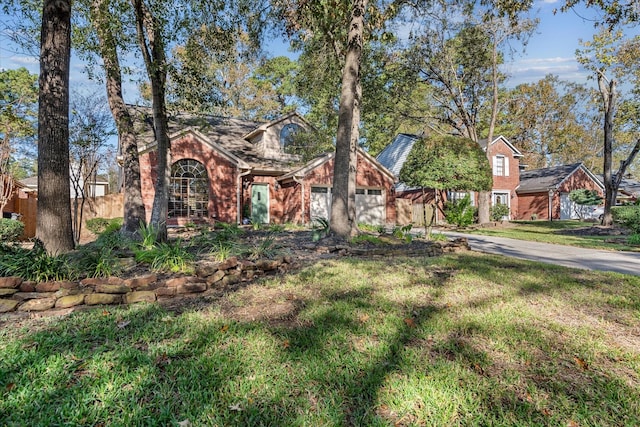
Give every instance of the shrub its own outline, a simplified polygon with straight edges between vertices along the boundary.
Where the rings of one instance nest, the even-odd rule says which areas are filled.
[[[627,243],[631,245],[640,245],[640,234],[636,233],[629,236],[627,240]]]
[[[74,272],[70,267],[68,256],[64,254],[55,256],[48,256],[41,241],[36,239],[33,248],[30,250],[24,249],[18,246],[13,247],[5,246],[0,255],[0,276],[18,276],[26,280],[37,281],[37,282],[53,280],[73,280],[76,276]]]
[[[384,242],[380,237],[369,234],[362,234],[352,237],[349,243],[356,244],[360,244],[369,243],[375,245],[384,245]]]
[[[400,227],[396,227],[394,228],[392,233],[396,238],[404,240],[407,242],[411,242],[413,238],[412,233],[411,235],[412,224],[410,224]]]
[[[433,241],[448,241],[448,237],[445,234],[441,233],[433,233],[430,235],[430,239]]]
[[[640,233],[640,206],[617,206],[611,208],[611,211],[614,221],[629,229],[636,234]]]
[[[0,218],[0,242],[12,242],[17,240],[22,234],[24,230],[24,225],[21,221],[12,219],[4,218]]]
[[[330,225],[329,220],[323,217],[313,217],[312,220],[313,227],[312,240],[316,242],[325,237],[329,234],[330,230]]]
[[[445,205],[444,210],[445,217],[448,223],[461,227],[465,227],[470,225],[474,222],[475,212],[475,208],[471,204],[470,196],[468,194],[463,198],[456,201],[447,202]]]
[[[93,218],[86,221],[86,228],[95,235],[99,235],[105,232],[111,232],[120,230],[123,224],[123,218],[114,218],[110,219],[104,218]]]
[[[157,243],[153,248],[139,248],[134,250],[136,261],[142,262],[150,264],[151,270],[177,273],[178,272],[188,273],[193,271],[193,262],[194,256],[183,246],[181,240],[168,243]]]
[[[280,251],[280,247],[278,246],[275,237],[270,234],[261,239],[260,241],[245,249],[244,254],[250,259],[255,260],[261,258],[272,258],[278,255]]]
[[[108,246],[88,245],[79,248],[73,267],[76,269],[79,275],[90,277],[107,277],[116,275],[122,272],[122,265],[114,252],[112,247]]]
[[[496,204],[490,208],[490,214],[491,220],[496,222],[498,221],[502,221],[504,217],[508,217],[510,213],[510,211],[509,207],[505,204]]]

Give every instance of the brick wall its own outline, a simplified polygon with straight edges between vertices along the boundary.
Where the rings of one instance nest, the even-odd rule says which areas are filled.
[[[188,135],[172,143],[172,164],[183,159],[193,159],[205,165],[208,174],[209,184],[209,202],[208,209],[210,219],[224,222],[235,223],[237,219],[237,169],[231,162],[209,146],[192,135]],[[154,184],[157,178],[157,151],[150,151],[140,155],[142,190],[143,198],[147,213],[147,219],[150,218],[154,195]]]

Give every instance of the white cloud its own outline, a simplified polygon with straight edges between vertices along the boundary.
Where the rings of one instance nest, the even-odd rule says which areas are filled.
[[[588,74],[578,62],[572,57],[551,57],[547,58],[529,58],[516,61],[510,64],[507,64],[502,68],[511,76],[507,83],[509,87],[524,83],[533,83],[542,79],[547,75],[551,74],[557,76],[562,80],[570,81],[578,83],[586,83]]]

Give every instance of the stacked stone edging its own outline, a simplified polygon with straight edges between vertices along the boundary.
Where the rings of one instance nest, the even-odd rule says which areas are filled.
[[[222,262],[215,262],[207,260],[197,262],[194,276],[181,276],[162,279],[153,273],[126,279],[117,277],[97,278],[86,278],[76,282],[68,281],[53,281],[37,283],[23,280],[19,277],[0,277],[0,313],[16,312],[39,312],[56,309],[72,309],[100,305],[133,304],[141,302],[152,302],[187,295],[200,294],[212,289],[218,289],[241,282],[246,282],[270,273],[283,273],[297,267],[290,256],[282,256],[276,259],[261,259],[254,261],[232,257]],[[467,239],[461,238],[446,242],[430,242],[423,247],[371,248],[361,248],[344,245],[331,245],[315,244],[305,249],[321,253],[336,253],[340,255],[363,256],[438,256],[443,254],[470,250]]]
[[[276,259],[264,259],[253,262],[246,260],[239,261],[235,256],[222,262],[200,261],[196,266],[196,275],[161,279],[154,273],[127,279],[117,277],[97,278],[86,278],[76,282],[66,281],[51,281],[38,283],[26,281],[19,277],[0,277],[0,314],[14,311],[23,312],[37,312],[55,309],[66,309],[83,306],[123,304],[132,304],[140,302],[153,302],[164,299],[173,298],[179,295],[202,293],[210,289],[233,284],[243,281],[248,281],[271,272],[285,272],[293,267],[292,258],[287,256]]]

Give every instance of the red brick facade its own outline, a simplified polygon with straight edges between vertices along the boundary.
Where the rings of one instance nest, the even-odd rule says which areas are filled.
[[[268,189],[269,208],[268,217],[271,223],[295,222],[310,222],[310,195],[312,186],[332,186],[333,160],[326,161],[316,168],[312,169],[298,182],[293,179],[278,181],[278,177],[283,175],[284,171],[280,172],[254,174],[240,168],[235,160],[215,149],[192,134],[189,133],[172,142],[172,164],[183,159],[193,159],[205,166],[209,184],[208,221],[218,221],[232,223],[250,215],[252,186],[256,184],[266,184]],[[357,188],[380,188],[385,196],[386,222],[395,222],[395,199],[393,191],[393,178],[365,155],[358,154],[357,178]],[[142,189],[143,196],[148,218],[150,216],[154,195],[154,183],[157,177],[157,152],[149,150],[140,154]],[[187,218],[169,218],[169,225],[181,225],[193,219]],[[241,203],[237,204],[239,195]]]
[[[492,206],[494,203],[497,195],[503,193],[508,194],[508,204],[511,212],[510,216],[512,219],[517,217],[518,213],[518,197],[516,190],[520,181],[520,171],[519,160],[520,156],[502,137],[498,137],[495,141],[487,146],[487,155],[493,172],[492,199]],[[496,157],[504,159],[503,167],[504,166],[502,174],[498,174],[500,169],[496,170]]]

